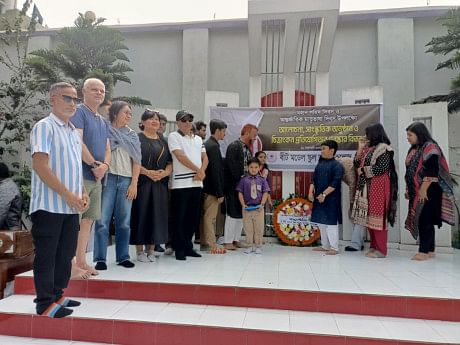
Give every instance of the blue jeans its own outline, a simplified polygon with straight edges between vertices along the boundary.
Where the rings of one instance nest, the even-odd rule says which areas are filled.
[[[113,216],[115,220],[115,228],[116,262],[119,263],[130,259],[129,254],[130,224],[131,211],[132,201],[126,198],[128,188],[131,182],[131,178],[108,173],[106,183],[103,187],[102,192],[102,210],[101,219],[96,222],[95,229],[93,260],[95,262],[105,262],[106,259],[109,235],[109,227]]]

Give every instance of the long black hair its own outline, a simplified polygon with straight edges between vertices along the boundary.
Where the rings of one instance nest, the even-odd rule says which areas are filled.
[[[366,127],[365,132],[366,136],[369,141],[369,146],[371,147],[376,146],[381,143],[386,143],[384,144],[390,145],[391,143],[386,133],[382,124],[378,123]]]
[[[422,146],[427,142],[431,142],[436,143],[436,142],[432,137],[428,129],[424,123],[420,122],[414,122],[406,128],[406,132],[409,131],[413,133],[417,136],[417,144],[413,145],[414,146],[418,146],[416,145]]]
[[[265,152],[263,151],[259,151],[255,153],[254,158],[257,158],[258,160],[258,156],[261,154],[265,154],[267,156]],[[263,168],[269,170],[267,163],[264,163],[263,166]]]

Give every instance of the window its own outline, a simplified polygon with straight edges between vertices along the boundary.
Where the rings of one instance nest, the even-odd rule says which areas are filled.
[[[432,132],[432,117],[414,117],[413,120],[415,122],[422,122],[427,128],[430,132],[431,134]]]

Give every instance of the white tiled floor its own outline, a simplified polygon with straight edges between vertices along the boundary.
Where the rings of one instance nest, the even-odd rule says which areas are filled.
[[[356,337],[421,341],[429,341],[439,344],[460,344],[460,323],[411,319],[310,312],[248,308],[149,302],[142,302],[95,299],[79,299],[83,302],[81,307],[75,309],[74,317],[112,319],[135,320],[139,321],[222,327],[234,327],[248,329],[350,336]],[[0,301],[0,312],[33,313],[34,309],[31,296],[21,295],[16,295]],[[73,343],[67,342],[53,343],[48,344],[57,344],[68,345]],[[0,344],[5,345],[10,343],[0,341]],[[104,313],[96,312],[104,309]]]
[[[109,247],[108,270],[102,271],[99,277],[95,279],[179,283],[289,289],[294,290],[321,291],[432,297],[460,299],[460,251],[455,249],[454,254],[438,254],[435,259],[423,262],[409,260],[414,253],[406,251],[390,250],[387,259],[370,259],[365,257],[363,252],[343,252],[336,256],[326,256],[307,248],[288,247],[275,244],[268,244],[264,246],[262,255],[246,255],[241,250],[223,255],[212,255],[203,253],[203,258],[189,258],[184,262],[176,261],[173,256],[163,256],[154,263],[137,263],[134,269],[127,269],[114,265],[114,247]],[[135,257],[133,251],[131,257]],[[32,275],[29,271],[26,275]]]

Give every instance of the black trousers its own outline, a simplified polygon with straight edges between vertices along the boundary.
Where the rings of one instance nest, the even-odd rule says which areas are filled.
[[[422,253],[435,252],[435,226],[433,223],[432,218],[430,214],[430,210],[432,209],[428,203],[423,207],[420,215],[418,227],[419,231],[419,252]]]
[[[79,226],[79,218],[78,214],[58,214],[40,210],[31,214],[32,226],[32,234],[35,251],[35,257],[33,265],[34,280],[37,297],[35,300],[37,313],[41,314],[53,303],[63,296],[63,289],[67,287],[71,273],[71,260],[75,256],[78,238]]]
[[[192,239],[195,232],[199,230],[200,217],[201,211],[201,198],[202,188],[198,187],[189,188],[175,189],[171,190],[172,206],[170,212],[172,219],[172,232],[173,248],[176,252],[176,255],[184,254],[193,249]]]

